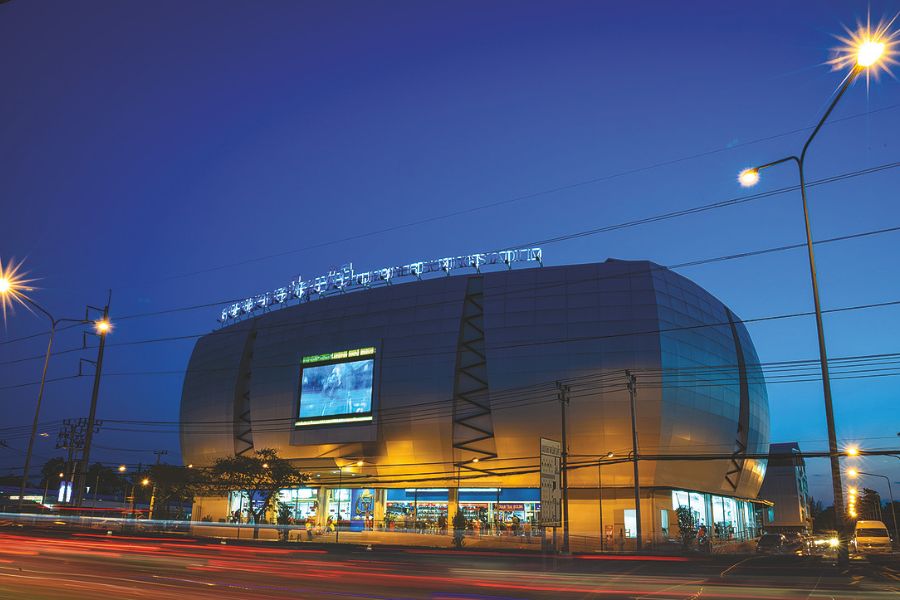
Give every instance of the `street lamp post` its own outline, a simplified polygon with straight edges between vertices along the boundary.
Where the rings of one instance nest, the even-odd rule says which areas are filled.
[[[603,511],[602,506],[602,471],[603,461],[602,458],[598,460],[598,501],[600,542],[599,545],[601,553],[604,549]],[[605,456],[605,458],[610,459],[614,457],[614,452],[610,451]]]
[[[335,531],[336,535],[335,539],[335,543],[339,543],[339,537],[341,520],[342,500],[343,490],[342,486],[343,468],[352,464],[359,468],[363,467],[366,463],[360,459],[348,464],[338,464],[339,482],[339,487],[337,491],[338,496],[337,511],[335,521]],[[349,510],[352,511],[352,503]],[[353,476],[352,471],[350,476]]]
[[[794,162],[798,168],[808,254],[808,258],[814,304],[822,379],[829,448],[829,453],[836,518],[840,519],[839,535],[841,542],[838,558],[843,565],[849,561],[848,537],[846,527],[838,448],[837,444],[826,345],[809,217],[805,180],[805,159],[810,145],[850,85],[868,68],[877,64],[885,47],[883,43],[866,39],[856,50],[856,63],[848,74],[836,95],[804,144],[799,157],[794,154],[741,172],[738,178],[742,186],[749,187],[758,183],[761,170],[787,162]]]
[[[42,504],[46,506],[46,499],[49,489],[49,484],[50,478],[46,477],[44,493],[42,497]],[[57,474],[61,482],[64,476],[63,471]]]
[[[80,483],[76,487],[76,505],[81,507],[84,497],[84,492],[87,482],[87,472],[89,465],[92,441],[95,427],[96,410],[103,363],[104,352],[107,335],[113,328],[109,320],[109,307],[111,296],[111,291],[106,305],[102,310],[102,318],[95,323],[95,334],[99,336],[98,355],[95,364],[93,386],[85,439],[81,462],[83,474]]]
[[[55,318],[51,313],[25,294],[33,289],[27,285],[29,281],[17,275],[18,267],[10,266],[5,268],[0,263],[0,303],[3,307],[4,315],[6,306],[11,305],[14,300],[43,314],[50,322],[50,327],[46,352],[44,358],[36,406],[31,430],[27,447],[18,502],[18,511],[22,510],[25,491],[27,485],[30,466],[37,430],[49,363],[56,331],[58,324],[68,322],[82,324],[87,324],[92,322],[86,319]],[[109,322],[105,319],[94,323],[96,330],[104,334],[110,329]]]
[[[51,326],[49,332],[48,345],[45,353],[36,406],[27,447],[20,490],[18,509],[22,511],[24,493],[27,486],[29,471],[36,437],[49,363],[53,345],[56,329],[59,324],[65,322],[71,322],[83,324],[89,322],[81,319],[54,318],[49,312],[31,299],[26,297],[26,301],[50,320]]]
[[[854,469],[849,474],[850,477],[862,476],[877,477],[884,479],[887,483],[891,505],[891,514],[895,537],[894,540],[900,540],[900,529],[899,531],[895,513],[894,500],[890,478],[884,475],[870,473],[861,471]]]

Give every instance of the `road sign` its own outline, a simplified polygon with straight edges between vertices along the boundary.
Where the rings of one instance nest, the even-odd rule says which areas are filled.
[[[557,527],[562,525],[561,512],[561,497],[562,493],[560,481],[561,444],[557,441],[541,438],[540,443],[540,500],[541,504],[540,519],[540,524],[545,527]]]

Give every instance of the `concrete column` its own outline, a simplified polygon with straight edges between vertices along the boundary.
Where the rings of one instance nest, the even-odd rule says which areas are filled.
[[[374,500],[373,517],[376,528],[384,528],[384,519],[386,507],[386,490],[382,489],[374,489]]]
[[[324,527],[326,522],[328,511],[329,510],[327,488],[322,486],[317,489],[317,500],[319,509],[318,509],[316,521],[318,526]]]
[[[455,516],[459,507],[459,492],[458,488],[448,488],[448,502],[447,525],[447,531],[451,533],[454,529],[453,523]]]

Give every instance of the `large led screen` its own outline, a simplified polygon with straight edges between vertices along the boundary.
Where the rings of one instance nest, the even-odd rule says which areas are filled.
[[[371,420],[373,388],[374,357],[320,365],[305,364],[301,374],[300,404],[298,425],[350,422],[367,420]],[[322,359],[329,355],[321,355]]]

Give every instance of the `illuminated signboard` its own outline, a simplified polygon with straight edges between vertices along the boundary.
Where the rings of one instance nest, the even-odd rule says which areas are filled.
[[[512,263],[527,262],[537,262],[543,265],[541,248],[524,248],[441,258],[362,272],[355,272],[352,263],[331,270],[326,274],[307,281],[299,277],[287,285],[265,293],[253,296],[227,306],[222,309],[218,320],[223,323],[236,320],[243,316],[284,305],[291,300],[306,301],[336,293],[340,293],[382,285],[410,278],[420,279],[425,275],[436,273],[448,275],[454,270],[470,268],[479,271],[485,266],[502,265],[512,269]]]
[[[371,421],[374,375],[375,347],[367,347],[302,357],[302,364],[298,420],[296,426],[322,425]]]

